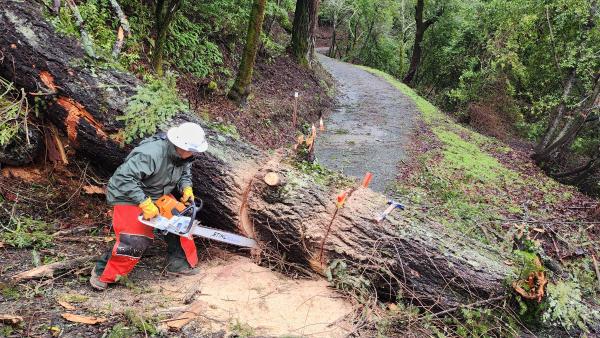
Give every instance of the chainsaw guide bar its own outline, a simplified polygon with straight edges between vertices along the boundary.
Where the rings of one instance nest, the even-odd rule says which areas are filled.
[[[197,236],[225,243],[243,247],[255,248],[257,244],[255,240],[236,234],[220,230],[202,226],[200,224],[198,220],[193,220],[189,217],[185,216],[174,216],[170,219],[160,215],[148,220],[144,219],[141,215],[137,219],[142,223],[164,232],[167,232],[186,237]],[[190,222],[193,224],[189,227]]]

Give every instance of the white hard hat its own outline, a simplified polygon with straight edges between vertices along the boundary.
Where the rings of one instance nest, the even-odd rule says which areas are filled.
[[[201,126],[195,123],[187,122],[175,127],[170,128],[167,132],[167,137],[171,143],[184,150],[194,152],[203,152],[207,150],[208,144],[206,140],[204,131]]]

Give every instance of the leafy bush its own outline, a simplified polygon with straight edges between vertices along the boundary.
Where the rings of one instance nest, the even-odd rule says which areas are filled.
[[[137,89],[137,93],[129,99],[124,115],[117,117],[117,120],[124,121],[125,125],[123,135],[126,143],[131,143],[134,139],[153,134],[157,131],[158,127],[168,122],[179,112],[186,111],[188,108],[184,100],[179,99],[176,88],[176,77],[172,74],[167,74],[164,78],[160,79],[154,78],[150,78],[147,84]]]

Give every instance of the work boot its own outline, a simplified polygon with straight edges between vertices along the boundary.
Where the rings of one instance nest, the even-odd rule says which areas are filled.
[[[195,275],[200,272],[200,268],[192,268],[189,264],[186,257],[182,247],[181,246],[179,236],[169,233],[165,236],[165,240],[167,243],[167,248],[168,256],[166,270],[169,273],[183,275]]]
[[[99,276],[96,272],[96,266],[94,266],[91,271],[91,276],[89,281],[91,286],[96,290],[101,291],[107,290],[108,284],[99,280]]]
[[[169,258],[166,268],[167,273],[181,275],[195,275],[200,272],[200,268],[196,267],[192,268],[187,261],[188,260],[177,258]]]

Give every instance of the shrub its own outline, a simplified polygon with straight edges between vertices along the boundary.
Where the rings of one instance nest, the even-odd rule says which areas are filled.
[[[129,99],[124,115],[117,117],[118,120],[125,122],[125,127],[123,131],[123,135],[126,143],[131,143],[134,139],[144,137],[155,133],[159,127],[172,119],[177,113],[188,109],[187,104],[183,100],[178,97],[176,87],[176,77],[172,74],[168,74],[163,78],[159,79],[150,77],[147,84],[137,89],[137,93]]]

